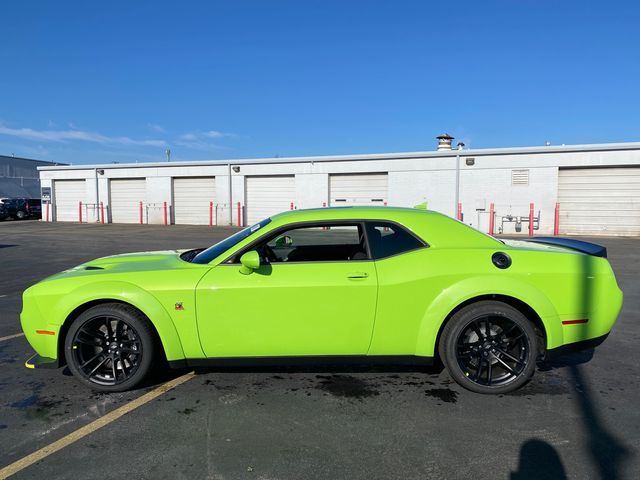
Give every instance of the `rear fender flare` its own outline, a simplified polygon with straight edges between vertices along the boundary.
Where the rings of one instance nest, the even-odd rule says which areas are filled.
[[[532,285],[512,277],[508,278],[500,276],[483,276],[461,281],[443,290],[428,307],[423,317],[418,333],[416,347],[416,355],[423,356],[434,356],[437,349],[438,334],[449,315],[458,306],[474,298],[489,295],[501,295],[514,298],[528,305],[538,314],[545,328],[548,349],[563,344],[563,334],[558,314],[554,307],[545,295]]]

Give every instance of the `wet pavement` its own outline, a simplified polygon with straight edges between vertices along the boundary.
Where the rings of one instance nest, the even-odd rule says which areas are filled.
[[[191,479],[406,478],[542,479],[547,478],[638,478],[640,474],[640,414],[637,408],[640,391],[637,352],[640,339],[640,240],[603,238],[595,240],[606,245],[626,301],[618,324],[607,341],[594,352],[578,353],[541,366],[530,384],[512,395],[482,396],[462,390],[439,368],[378,367],[238,368],[199,370],[191,380],[22,471],[12,478],[187,478]],[[124,252],[205,246],[229,234],[233,230],[186,226],[82,225],[44,224],[37,222],[0,222],[0,337],[19,332],[20,292],[36,280],[95,257]],[[26,370],[22,362],[32,353],[24,337],[0,342],[0,469],[136,398],[185,371],[158,373],[139,390],[118,394],[98,394],[85,389],[65,370]]]

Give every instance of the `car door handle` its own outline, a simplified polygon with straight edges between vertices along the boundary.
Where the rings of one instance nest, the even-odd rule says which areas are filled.
[[[348,278],[351,279],[361,279],[368,278],[368,273],[364,272],[353,272],[348,274]]]

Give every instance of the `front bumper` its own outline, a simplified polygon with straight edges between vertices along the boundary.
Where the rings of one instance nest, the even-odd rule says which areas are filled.
[[[60,367],[59,360],[51,358],[42,357],[38,354],[36,354],[25,361],[25,367],[32,369],[39,368],[54,369]]]

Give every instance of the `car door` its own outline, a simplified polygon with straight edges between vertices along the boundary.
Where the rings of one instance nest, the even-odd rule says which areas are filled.
[[[257,250],[261,257],[261,267],[249,274],[240,273],[239,258],[243,252],[211,269],[199,283],[196,293],[198,328],[202,347],[207,357],[363,355],[367,353],[371,338],[375,314],[377,290],[377,279],[375,266],[369,255],[363,223],[339,223],[306,224],[277,230],[247,250]]]

